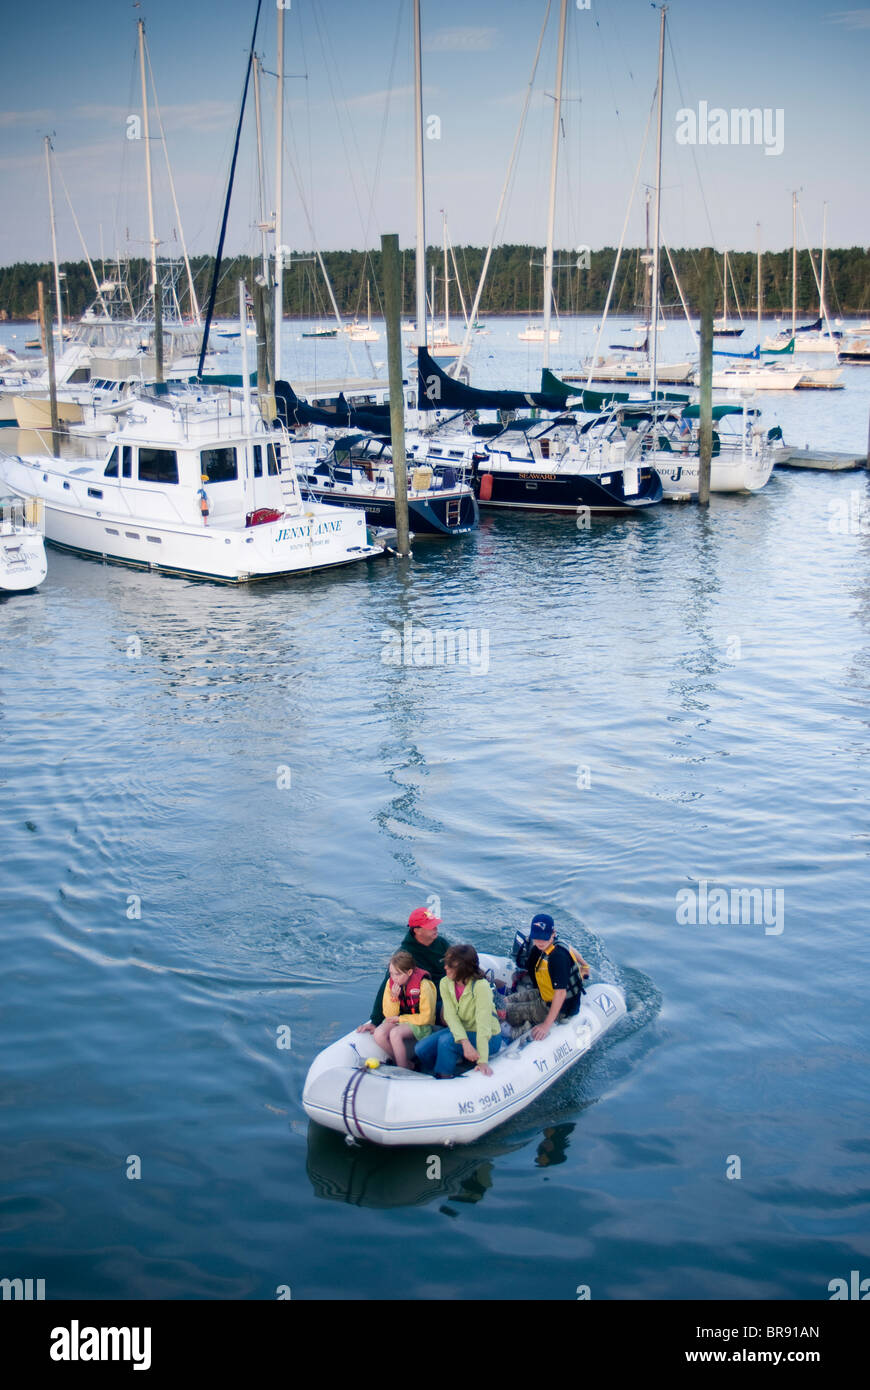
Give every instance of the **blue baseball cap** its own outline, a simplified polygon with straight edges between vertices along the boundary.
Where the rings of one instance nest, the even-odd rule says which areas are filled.
[[[549,915],[545,913],[539,913],[532,919],[530,930],[530,937],[534,940],[550,940],[555,933],[555,926],[553,918]]]

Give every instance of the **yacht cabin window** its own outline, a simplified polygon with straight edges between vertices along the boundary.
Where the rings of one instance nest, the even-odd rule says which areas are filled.
[[[208,478],[208,482],[213,484],[228,481],[236,481],[238,477],[237,460],[235,447],[222,447],[201,450],[201,475]]]
[[[267,470],[269,476],[278,476],[280,472],[279,460],[275,444],[270,442],[266,445],[267,455]],[[263,460],[262,455],[263,445],[257,444],[253,446],[254,466],[254,478],[260,478],[263,474]]]
[[[119,453],[118,446],[115,446],[110,456],[104,471],[104,477],[117,478],[118,474]]]
[[[125,478],[132,478],[132,446],[123,446],[122,455],[122,476]]]
[[[177,453],[173,450],[158,449],[140,446],[138,453],[138,480],[164,484],[178,484],[178,474]]]

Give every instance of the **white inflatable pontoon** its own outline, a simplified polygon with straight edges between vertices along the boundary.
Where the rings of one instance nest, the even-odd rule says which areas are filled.
[[[303,1107],[310,1118],[351,1138],[386,1145],[470,1144],[526,1107],[566,1072],[627,1012],[624,994],[616,984],[587,984],[578,1015],[553,1026],[545,1040],[535,1041],[528,1032],[512,1043],[504,1042],[490,1063],[491,1077],[474,1069],[447,1080],[390,1065],[367,1067],[368,1058],[383,1064],[387,1057],[368,1033],[350,1032],[317,1055],[308,1073],[303,1092]],[[512,982],[517,970],[513,959],[480,955],[481,968],[493,971],[496,979]]]

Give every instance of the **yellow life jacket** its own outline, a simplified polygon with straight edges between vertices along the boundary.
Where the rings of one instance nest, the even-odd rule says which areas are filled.
[[[569,988],[566,992],[566,1004],[583,992],[581,968],[582,959],[576,949],[560,942],[553,942],[544,951],[539,947],[540,955],[534,971],[535,982],[544,1002],[551,1003],[554,996],[554,987],[550,977],[548,959],[557,945],[569,952],[574,968],[571,972]]]

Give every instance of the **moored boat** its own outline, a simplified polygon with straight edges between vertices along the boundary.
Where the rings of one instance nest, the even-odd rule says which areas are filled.
[[[94,441],[90,458],[0,454],[0,481],[20,496],[37,495],[45,507],[45,538],[61,548],[119,563],[197,578],[233,583],[280,577],[357,561],[383,552],[369,540],[364,514],[303,501],[283,434],[269,430],[257,412],[249,420],[245,402],[226,391],[200,389],[143,396],[128,410],[123,425],[102,443]]]
[[[331,441],[324,439],[293,439],[290,446],[303,492],[322,502],[337,506],[363,508],[370,525],[392,529],[396,526],[395,501],[395,482],[389,445],[384,440],[350,436]],[[411,468],[408,478],[409,527],[417,535],[463,535],[475,529],[480,521],[475,493],[460,471],[445,460],[440,467],[425,463]]]
[[[46,578],[47,566],[42,531],[42,507],[37,499],[14,495],[0,497],[0,593],[22,592],[34,589]]]

